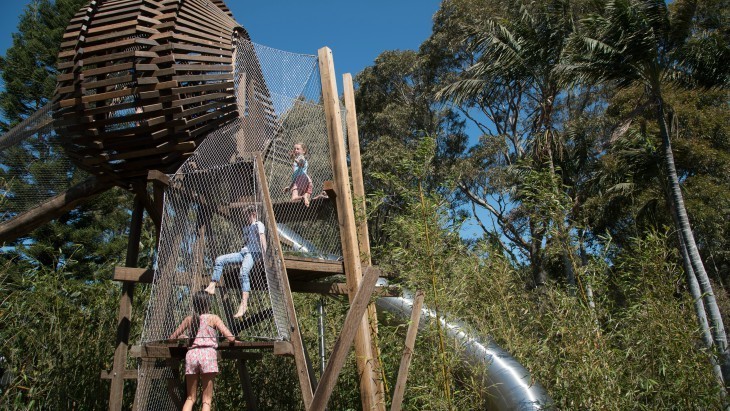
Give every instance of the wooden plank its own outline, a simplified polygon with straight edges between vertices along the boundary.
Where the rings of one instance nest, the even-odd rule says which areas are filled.
[[[128,267],[118,266],[114,267],[113,280],[118,281],[126,281],[131,282],[151,284],[153,281],[154,271],[151,269]]]
[[[416,336],[421,315],[421,310],[423,305],[424,295],[423,291],[418,290],[416,294],[412,308],[412,311],[406,337],[405,346],[398,373],[397,379],[391,404],[391,411],[399,411],[401,407],[408,375],[409,367],[414,349]]]
[[[138,371],[135,369],[125,369],[121,377],[126,380],[133,379],[138,379]],[[100,378],[104,380],[109,380],[115,378],[114,372],[112,371],[102,370]]]
[[[299,382],[305,409],[309,409],[312,399],[313,394],[312,389],[312,383],[309,375],[304,344],[300,333],[298,321],[289,283],[286,270],[286,266],[282,265],[282,272],[280,278],[281,285],[285,307],[289,320],[290,339]],[[276,224],[267,183],[265,170],[260,156],[255,157],[256,168],[260,181],[264,206],[266,207],[266,214],[271,217],[271,223]],[[277,230],[271,229],[271,234],[279,261],[283,261],[283,257],[281,249],[278,245],[279,239]]]
[[[233,359],[242,358],[255,359],[260,353],[251,353],[244,350],[271,351],[276,355],[286,355],[291,349],[291,343],[280,341],[237,341],[232,343],[224,340],[219,342],[218,350],[220,358],[225,359]],[[133,358],[184,358],[187,348],[188,339],[181,339],[179,340],[171,340],[131,347],[129,351],[129,356]]]
[[[288,271],[289,270],[309,271],[316,272],[325,273],[329,275],[343,274],[345,273],[344,268],[343,261],[325,260],[292,256],[285,256],[284,260]]]
[[[373,267],[367,267],[365,270],[365,275],[347,313],[341,332],[333,347],[331,354],[316,390],[311,404],[310,411],[323,411],[326,407],[328,401],[336,384],[338,377],[357,332],[359,332],[360,325],[367,310],[367,306],[378,278],[379,270]]]
[[[125,371],[128,352],[134,290],[134,282],[123,282],[122,293],[119,304],[117,332],[114,358],[112,372],[114,373],[111,383],[109,402],[109,411],[120,411],[122,406],[124,387],[123,371]],[[144,212],[144,207],[141,199],[135,198],[129,236],[125,266],[132,267],[137,265]]]
[[[290,285],[293,292],[312,293],[335,296],[348,295],[348,291],[346,283],[336,282],[307,282],[291,281]],[[393,286],[376,286],[373,293],[375,296],[382,297],[397,297],[402,295],[402,291],[399,287]]]
[[[149,181],[153,181],[158,182],[164,185],[165,186],[169,186],[170,182],[168,175],[158,170],[150,170],[148,171],[147,180]]]
[[[252,411],[256,410],[257,408],[255,396],[252,386],[250,377],[246,363],[246,361],[239,359],[237,362],[237,369],[239,376],[240,381],[246,400],[247,410]]]
[[[332,52],[329,48],[325,47],[318,50],[319,64],[323,96],[323,104],[325,113],[333,175],[337,193],[336,201],[338,221],[350,301],[354,299],[362,278],[362,268],[360,260],[356,226],[350,188],[339,99],[337,88]],[[375,381],[377,377],[374,368],[372,357],[373,350],[368,319],[364,316],[360,321],[355,339],[355,351],[360,387],[362,410],[383,409],[382,405],[378,405],[378,395]]]
[[[346,110],[346,118],[351,174],[353,187],[354,205],[360,259],[363,266],[372,266],[366,208],[364,184],[360,151],[359,134],[358,129],[353,80],[350,73],[344,73],[343,78],[343,91]],[[368,307],[368,320],[372,337],[373,335],[372,355],[378,365],[375,370],[378,375],[376,380],[379,409],[384,411],[385,403],[385,378],[382,372],[383,366],[377,341],[378,324],[376,304],[372,303]]]
[[[81,203],[91,198],[112,187],[113,183],[108,180],[92,177],[70,188],[66,191],[45,201],[39,205],[0,224],[0,242],[9,242],[30,232],[36,228],[60,216],[73,209]]]

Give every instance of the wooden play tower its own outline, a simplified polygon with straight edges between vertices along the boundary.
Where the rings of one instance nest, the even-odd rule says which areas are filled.
[[[245,29],[236,22],[223,0],[93,0],[75,15],[64,34],[59,57],[58,87],[53,103],[53,127],[68,156],[91,176],[88,180],[0,225],[0,241],[15,238],[58,216],[103,191],[116,186],[133,192],[134,198],[125,266],[115,268],[114,279],[122,283],[113,367],[102,372],[102,378],[110,380],[109,410],[121,410],[126,380],[165,379],[170,402],[180,404],[181,377],[175,372],[188,347],[181,343],[154,336],[134,346],[129,342],[135,284],[152,283],[158,295],[180,295],[179,289],[200,289],[203,265],[208,257],[206,242],[219,241],[214,234],[217,226],[229,226],[239,204],[254,203],[268,226],[277,227],[293,218],[318,219],[331,208],[339,241],[340,259],[284,254],[285,240],[278,229],[269,229],[262,287],[272,303],[265,317],[275,320],[275,337],[260,340],[240,339],[233,343],[220,343],[219,358],[236,361],[249,410],[256,408],[246,362],[260,358],[264,351],[293,358],[305,410],[324,410],[350,348],[354,344],[363,410],[385,409],[384,389],[376,365],[377,351],[372,338],[377,329],[375,307],[370,302],[380,271],[371,265],[366,221],[356,222],[353,198],[364,199],[352,76],[343,76],[345,111],[344,122],[337,89],[332,53],[327,47],[319,49],[316,61],[325,129],[329,180],[321,182],[323,194],[306,209],[302,204],[282,200],[269,190],[280,153],[276,143],[283,133],[282,111],[293,112],[293,106],[279,107],[278,93],[265,78],[273,64],[260,61]],[[291,292],[302,292],[349,296],[350,307],[321,378],[316,383],[299,328]],[[180,190],[197,209],[210,208],[212,216],[198,217],[191,237],[175,237],[178,243],[189,243],[191,264],[180,269],[179,254],[154,269],[137,268],[140,238],[145,211],[155,223],[159,243],[167,215],[183,213],[167,205],[172,189]],[[179,189],[214,160],[238,173],[200,183],[199,187]],[[252,178],[254,190],[225,190],[226,200],[212,207],[210,186],[230,184],[238,179]],[[138,358],[141,364],[163,363],[167,371],[154,375],[127,368],[129,358]],[[147,315],[167,321],[177,315],[167,306]],[[138,394],[132,409],[156,409]],[[162,283],[167,268],[174,273],[174,290]],[[214,159],[198,154],[205,145],[213,147]],[[340,273],[345,282],[322,280]],[[365,215],[363,201],[357,201],[358,214]]]

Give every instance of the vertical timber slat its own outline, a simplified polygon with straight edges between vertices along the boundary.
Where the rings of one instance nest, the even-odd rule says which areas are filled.
[[[404,394],[411,360],[414,349],[417,332],[421,315],[421,310],[423,305],[424,295],[423,291],[417,291],[412,307],[412,311],[410,321],[407,332],[404,351],[399,368],[397,379],[391,404],[391,411],[400,411]]]
[[[320,382],[318,385],[312,402],[311,411],[324,411],[336,383],[340,371],[346,359],[349,349],[359,330],[359,325],[367,309],[367,305],[375,287],[379,274],[379,270],[373,267],[367,267],[365,270],[365,276],[351,304],[342,327],[342,330],[338,338],[333,347],[332,352]]]
[[[293,348],[295,362],[303,400],[306,410],[310,409],[313,396],[312,385],[308,370],[304,347],[299,327],[290,287],[282,253],[278,236],[277,229],[270,230],[273,237],[273,242],[276,246],[276,256],[282,263],[281,283],[284,296],[284,301],[289,319],[290,333],[290,337]],[[267,209],[266,213],[274,220],[274,214],[264,167],[260,156],[256,156],[256,166],[260,178],[264,204]]]
[[[359,138],[353,81],[351,73],[344,73],[343,78],[343,92],[346,111],[346,119],[353,193],[361,264],[365,267],[372,265],[367,219],[367,215]],[[377,402],[378,410],[385,411],[385,395],[384,380],[382,372],[383,368],[380,359],[381,359],[377,342],[378,325],[376,305],[371,302],[368,306],[368,321],[370,325],[370,332],[373,340],[372,349],[372,358],[377,361],[376,374]]]
[[[318,50],[318,59],[320,71],[324,106],[331,158],[337,196],[336,201],[338,222],[340,229],[342,248],[349,299],[352,303],[362,279],[362,269],[360,259],[355,220],[349,181],[340,107],[333,60],[331,49],[324,47]],[[376,377],[372,361],[372,346],[369,323],[367,317],[362,316],[355,339],[355,353],[358,370],[362,405],[362,410],[371,410],[375,408],[377,403],[377,394],[375,384]]]
[[[247,408],[246,406],[247,411],[255,411],[257,408],[256,399],[254,394],[248,369],[247,364],[245,359],[237,359],[237,369],[246,400]]]
[[[122,405],[124,386],[124,372],[126,365],[128,351],[134,289],[135,282],[124,281],[122,287],[122,294],[120,299],[116,342],[112,373],[109,403],[109,411],[118,411],[122,409]],[[133,211],[129,234],[125,267],[137,267],[139,248],[144,212],[144,204],[137,194],[134,200]]]

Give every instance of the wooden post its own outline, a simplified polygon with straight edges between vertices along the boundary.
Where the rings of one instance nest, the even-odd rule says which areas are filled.
[[[360,260],[363,267],[372,266],[367,219],[367,215],[360,149],[359,136],[354,91],[353,80],[350,73],[344,73],[343,78],[343,91],[346,110],[346,120],[348,136],[348,143],[350,158],[350,165],[352,180],[355,211],[356,215],[358,243],[360,248]],[[377,342],[378,328],[377,311],[374,303],[369,303],[368,308],[368,319],[370,327],[370,333],[373,340],[372,349],[372,355],[377,364],[376,371],[377,377],[376,381],[378,410],[385,410],[385,389],[380,352]]]
[[[247,407],[245,408],[249,411],[255,411],[257,408],[256,400],[251,383],[250,377],[245,359],[240,358],[236,360],[237,362],[237,368],[241,384],[245,395]]]
[[[332,53],[329,48],[325,47],[318,50],[318,58],[322,85],[323,99],[329,142],[330,153],[337,196],[336,201],[338,219],[349,299],[351,304],[362,280],[362,269],[360,259],[356,228],[348,174],[340,107],[337,89]],[[371,410],[377,407],[377,390],[375,384],[376,376],[373,365],[371,336],[367,317],[362,316],[355,339],[355,351],[358,373],[360,377],[360,391],[363,410]]]
[[[126,364],[129,345],[129,337],[131,326],[131,319],[134,289],[135,282],[124,281],[122,287],[122,293],[119,305],[117,333],[114,359],[113,363],[109,403],[109,411],[118,411],[122,409],[122,405],[124,386],[124,372],[126,368]],[[136,194],[134,201],[132,218],[130,228],[125,266],[130,267],[137,267],[139,248],[144,212],[144,203]]]
[[[368,267],[365,271],[365,276],[352,302],[345,319],[340,335],[335,343],[327,365],[315,392],[311,407],[311,411],[323,411],[325,408],[336,383],[340,371],[343,365],[350,347],[357,332],[367,309],[367,306],[375,286],[379,273],[377,269],[373,267]]]
[[[294,305],[283,256],[277,231],[271,199],[266,180],[264,167],[260,156],[256,156],[255,160],[262,191],[263,202],[266,208],[266,213],[271,219],[273,226],[268,228],[273,238],[272,242],[276,248],[276,257],[281,263],[282,271],[280,280],[282,288],[284,302],[290,322],[289,326],[290,338],[293,348],[293,352],[304,403],[306,410],[310,409],[313,396],[312,384],[309,373],[309,369],[306,358],[305,350],[299,329],[297,317]]]
[[[399,368],[396,384],[391,405],[391,411],[399,411],[401,407],[408,375],[409,367],[414,349],[415,341],[418,329],[424,297],[423,291],[417,291],[412,308],[412,312],[409,325],[407,332],[404,351]]]

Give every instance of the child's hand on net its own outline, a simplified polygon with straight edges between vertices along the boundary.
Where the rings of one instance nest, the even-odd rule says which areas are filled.
[[[286,186],[285,188],[284,186],[283,192],[286,193],[290,190],[290,186]]]

